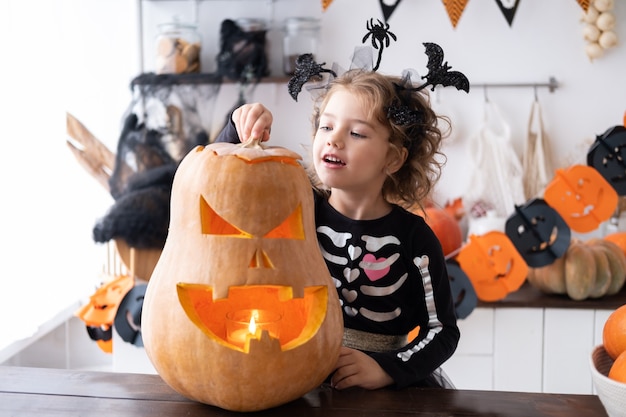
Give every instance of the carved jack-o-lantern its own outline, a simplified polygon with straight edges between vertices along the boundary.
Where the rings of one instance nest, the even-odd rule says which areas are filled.
[[[144,301],[142,320],[142,335],[147,354],[160,375],[171,387],[191,399],[236,411],[253,411],[273,407],[298,398],[321,383],[333,369],[339,354],[343,330],[343,325],[339,301],[316,240],[312,190],[305,171],[298,163],[299,155],[283,148],[237,145],[222,143],[194,149],[181,162],[173,182],[169,233],[161,256],[149,282]]]

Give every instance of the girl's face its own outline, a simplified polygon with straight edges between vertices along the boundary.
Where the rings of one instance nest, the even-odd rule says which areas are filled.
[[[388,172],[394,172],[400,167],[392,168],[393,161],[388,129],[377,120],[369,117],[370,112],[364,101],[344,88],[340,88],[331,95],[320,116],[319,127],[314,137],[313,150],[313,162],[317,175],[326,187],[353,192],[380,193]]]

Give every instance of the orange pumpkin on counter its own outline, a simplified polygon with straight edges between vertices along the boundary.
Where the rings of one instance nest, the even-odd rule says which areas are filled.
[[[616,244],[622,251],[626,256],[626,232],[613,232],[615,233],[611,233],[604,236],[603,239]]]
[[[283,148],[218,143],[193,149],[181,162],[173,182],[169,233],[161,256],[150,279],[144,301],[142,321],[143,340],[147,354],[160,376],[173,388],[186,397],[233,411],[256,411],[280,405],[298,398],[323,382],[333,369],[339,354],[343,332],[343,321],[337,293],[319,248],[315,232],[312,189],[305,171],[298,162],[299,155]]]
[[[428,204],[424,209],[415,208],[411,209],[412,212],[423,217],[426,222],[433,231],[441,243],[444,255],[447,256],[458,250],[462,246],[463,242],[462,230],[457,219],[450,214],[446,209],[439,208],[432,204]]]

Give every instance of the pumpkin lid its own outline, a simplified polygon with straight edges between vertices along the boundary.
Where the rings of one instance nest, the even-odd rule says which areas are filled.
[[[251,161],[259,159],[288,157],[296,160],[300,160],[303,158],[299,154],[286,148],[277,146],[266,146],[255,140],[252,140],[245,143],[235,144],[224,142],[215,143],[208,145],[208,148],[212,150],[217,156],[223,156],[232,155],[248,161]]]

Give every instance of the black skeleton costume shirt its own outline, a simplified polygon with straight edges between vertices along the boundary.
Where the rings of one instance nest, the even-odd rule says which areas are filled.
[[[345,331],[344,345],[366,352],[393,378],[396,389],[414,385],[453,387],[439,367],[454,353],[460,336],[444,257],[439,241],[424,219],[395,205],[389,214],[374,220],[353,220],[344,216],[333,208],[325,198],[315,193],[315,217],[317,236],[323,256],[335,284],[342,307]],[[240,143],[236,130],[231,120],[217,138],[216,142]],[[416,339],[407,341],[405,336],[417,326],[421,327]]]

